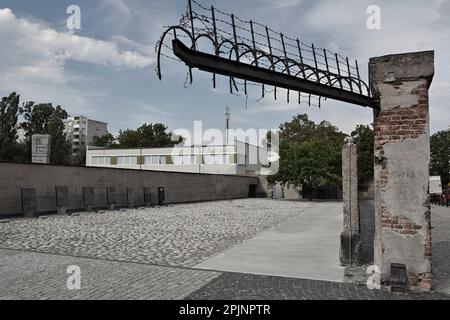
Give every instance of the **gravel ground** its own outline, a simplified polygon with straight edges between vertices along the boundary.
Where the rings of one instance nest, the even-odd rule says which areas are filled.
[[[24,250],[121,261],[138,262],[170,266],[192,266],[213,255],[253,237],[259,233],[301,212],[308,204],[295,202],[260,199],[245,199],[239,200],[173,205],[173,206],[120,211],[107,211],[103,213],[82,213],[78,216],[50,216],[45,219],[17,219],[10,222],[0,224],[0,248]]]

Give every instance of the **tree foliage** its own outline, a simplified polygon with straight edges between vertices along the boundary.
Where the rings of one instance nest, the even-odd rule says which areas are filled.
[[[31,158],[31,137],[35,134],[47,134],[51,135],[51,146],[50,163],[55,164],[70,164],[72,154],[71,145],[64,132],[64,120],[67,119],[67,112],[60,106],[55,107],[50,103],[35,104],[34,102],[26,102],[20,109],[20,113],[25,121],[20,126],[25,132],[25,143],[27,146],[28,158]]]
[[[441,176],[442,185],[444,186],[450,183],[450,130],[438,132],[432,135],[430,140],[431,146],[431,151],[430,174],[432,175]]]
[[[7,97],[3,97],[0,103],[0,160],[7,161],[13,161],[17,155],[18,148],[17,139],[17,127],[19,107],[19,97],[16,93],[12,93]]]
[[[65,125],[64,121],[68,116],[67,112],[60,106],[55,107],[50,103],[36,103],[32,101],[26,102],[20,106],[19,95],[14,92],[0,101],[0,161],[30,162],[32,138],[33,134],[51,134],[51,147],[50,164],[62,164],[85,165],[86,148],[80,147],[76,153],[72,155],[72,148],[65,133]],[[182,141],[182,137],[173,140],[173,134],[163,123],[145,124],[136,129],[119,130],[119,135],[115,138],[110,132],[100,137],[94,137],[92,145],[100,147],[113,148],[146,148],[171,147]],[[17,142],[17,131],[20,127],[24,132],[25,138],[23,142]],[[18,117],[22,117],[22,122],[18,124]]]
[[[370,126],[364,125],[358,125],[355,130],[355,131],[359,133],[360,140],[357,146],[358,154],[358,177],[360,182],[370,180],[372,180],[374,176],[374,134],[373,130]]]
[[[147,148],[170,147],[181,141],[172,141],[173,132],[167,131],[167,126],[161,123],[149,124],[144,123],[143,125],[135,130],[130,129],[124,130],[125,131],[120,130],[117,139],[120,148]]]
[[[115,138],[111,133],[107,133],[107,134],[100,136],[101,137],[95,136],[93,138],[92,145],[94,146],[108,148],[113,148],[118,146]]]
[[[308,118],[307,114],[302,114],[294,117],[292,121],[284,123],[280,127],[280,164],[278,173],[268,178],[271,183],[277,181],[297,185],[301,185],[310,191],[310,199],[313,190],[328,183],[340,183],[341,179],[342,165],[342,146],[344,142],[345,135],[329,122],[325,121],[318,124]]]

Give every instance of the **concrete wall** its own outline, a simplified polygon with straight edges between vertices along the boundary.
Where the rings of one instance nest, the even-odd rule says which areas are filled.
[[[391,263],[405,264],[409,280],[409,288],[413,290],[419,288],[426,290],[431,289],[431,225],[428,192],[430,149],[428,90],[434,74],[434,51],[428,51],[387,56],[370,59],[369,67],[370,81],[373,96],[379,100],[380,109],[375,118],[374,128],[375,136],[375,206],[376,210],[375,223],[376,234],[375,241],[375,262],[381,269],[382,282],[387,285],[391,285]]]
[[[0,163],[0,216],[21,213],[21,188],[36,188],[38,200],[38,212],[52,212],[57,210],[56,203],[55,186],[67,186],[69,190],[69,209],[80,209],[84,207],[82,187],[95,187],[96,208],[107,207],[107,200],[106,187],[116,187],[117,206],[126,206],[126,188],[134,188],[137,195],[136,205],[144,205],[143,192],[143,187],[152,187],[152,198],[156,203],[157,195],[156,188],[160,186],[165,187],[165,197],[167,203],[204,201],[239,198],[244,198],[248,196],[249,184],[258,184],[258,179],[254,177],[223,175],[214,175],[170,172],[148,171],[87,167],[76,167],[30,164]]]

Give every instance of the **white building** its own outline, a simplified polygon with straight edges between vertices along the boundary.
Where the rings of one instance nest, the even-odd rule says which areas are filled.
[[[71,142],[73,149],[74,154],[78,149],[79,147],[86,146],[92,142],[94,137],[96,136],[100,137],[108,133],[107,128],[107,123],[94,120],[88,118],[83,116],[76,116],[74,117],[70,117],[65,120],[65,132],[69,141]]]
[[[443,189],[442,188],[441,177],[439,176],[430,176],[429,179],[429,193],[432,194],[442,194]]]
[[[16,133],[16,142],[19,143],[24,143],[26,139],[26,134],[25,130],[17,126]]]
[[[239,141],[235,141],[233,145],[215,146],[176,146],[172,148],[153,148],[131,149],[108,149],[89,146],[86,153],[86,166],[120,168],[143,170],[172,171],[180,172],[201,173],[242,175],[251,174],[258,174],[263,164],[267,163],[267,150],[263,148]]]

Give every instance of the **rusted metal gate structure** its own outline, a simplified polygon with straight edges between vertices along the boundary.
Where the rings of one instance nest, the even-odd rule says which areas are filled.
[[[208,8],[194,0],[188,0],[187,9],[177,24],[166,28],[157,44],[157,76],[162,79],[161,58],[168,57],[185,63],[189,67],[188,80],[193,83],[193,68],[212,73],[213,87],[216,88],[216,75],[229,76],[229,93],[243,92],[246,96],[248,86],[260,86],[262,98],[270,91],[277,100],[277,88],[287,89],[287,102],[290,102],[291,92],[297,92],[298,102],[321,106],[322,100],[333,99],[374,109],[376,212],[375,262],[381,269],[381,281],[386,285],[395,285],[395,273],[399,265],[404,266],[404,272],[409,289],[422,289],[427,290],[431,288],[431,228],[429,203],[427,199],[429,148],[428,90],[434,73],[434,53],[430,51],[371,58],[369,65],[369,82],[361,79],[358,62],[351,63],[349,59],[326,49],[321,49],[271,29],[262,24],[220,11],[212,6]],[[416,183],[414,192],[403,193],[399,186],[410,187],[410,183]],[[414,164],[411,158],[420,157],[420,165]],[[273,91],[265,90],[272,85]]]

